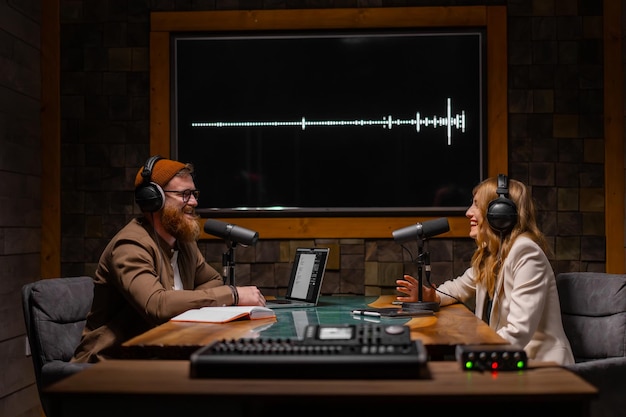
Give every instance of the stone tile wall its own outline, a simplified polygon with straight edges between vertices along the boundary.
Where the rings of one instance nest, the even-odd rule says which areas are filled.
[[[384,6],[507,4],[508,19],[509,175],[530,185],[539,208],[539,221],[553,248],[551,257],[555,271],[604,271],[604,181],[602,21],[602,1],[521,0],[492,2],[468,1],[406,1],[384,2]],[[380,7],[383,2],[342,1],[333,2],[247,1],[212,2],[146,1],[107,1],[65,0],[61,2],[62,153],[62,267],[64,275],[92,274],[102,249],[113,234],[137,213],[132,195],[132,179],[149,154],[149,63],[148,48],[149,12],[154,11],[308,7]],[[390,239],[358,240],[263,241],[254,247],[236,249],[237,283],[253,283],[269,294],[285,292],[294,246],[332,246],[338,262],[327,271],[323,293],[378,294],[393,292],[394,280],[404,272],[416,273],[416,266],[405,251]],[[474,246],[470,239],[433,239],[429,241],[433,281],[438,282],[456,275],[468,266]],[[219,270],[224,249],[222,242],[206,241],[200,244],[209,261]],[[415,258],[417,248],[411,248]]]

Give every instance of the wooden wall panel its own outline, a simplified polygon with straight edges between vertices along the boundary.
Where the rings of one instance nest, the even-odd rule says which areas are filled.
[[[506,6],[465,6],[461,7],[427,7],[340,9],[261,10],[251,11],[167,12],[151,13],[151,153],[169,156],[170,139],[169,114],[170,97],[169,74],[169,61],[163,52],[168,50],[166,40],[172,32],[282,29],[333,28],[477,26],[487,28],[487,53],[488,71],[487,100],[489,104],[487,129],[488,141],[488,175],[495,175],[507,171],[507,61]],[[392,230],[429,218],[415,215],[417,217],[324,217],[306,218],[300,217],[270,218],[237,218],[236,223],[260,232],[265,238],[296,239],[314,237],[355,238],[389,238]],[[464,215],[448,216],[452,229],[446,237],[467,237],[467,228],[457,226],[466,221]]]

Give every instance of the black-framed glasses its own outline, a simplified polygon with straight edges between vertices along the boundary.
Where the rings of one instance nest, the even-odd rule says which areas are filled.
[[[166,193],[175,193],[181,196],[185,204],[189,201],[192,195],[193,195],[197,202],[199,198],[199,190],[193,189],[195,190],[191,190],[187,189],[188,190],[162,190]]]

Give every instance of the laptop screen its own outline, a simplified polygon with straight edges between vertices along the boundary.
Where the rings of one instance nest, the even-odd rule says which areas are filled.
[[[316,303],[320,294],[323,277],[326,266],[329,248],[297,248],[287,292],[286,299],[299,300]]]

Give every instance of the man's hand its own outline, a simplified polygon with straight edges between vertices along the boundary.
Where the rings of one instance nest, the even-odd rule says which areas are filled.
[[[261,306],[266,306],[266,301],[260,290],[255,286],[243,286],[241,287],[236,287],[239,297],[239,301],[238,305]]]

